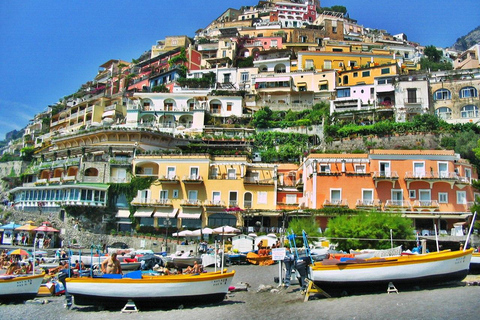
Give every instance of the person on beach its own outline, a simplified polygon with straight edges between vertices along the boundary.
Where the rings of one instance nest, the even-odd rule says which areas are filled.
[[[110,257],[103,261],[101,265],[101,269],[104,274],[122,274],[122,271],[120,262],[117,258],[117,253],[113,253]]]

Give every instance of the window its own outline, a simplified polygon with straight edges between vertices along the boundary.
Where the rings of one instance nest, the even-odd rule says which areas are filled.
[[[355,165],[355,172],[358,173],[366,173],[366,166],[364,165]]]
[[[337,92],[337,97],[339,98],[350,97],[350,88],[346,88],[344,89],[338,89]]]
[[[444,192],[439,192],[438,195],[438,202],[441,203],[448,203],[448,193]]]
[[[229,102],[227,102],[227,111],[232,111],[232,107],[233,103]]]
[[[161,190],[160,193],[159,198],[161,203],[162,202],[163,202],[168,199],[168,190]]]
[[[328,90],[328,82],[322,82],[319,86],[319,90]]]
[[[449,90],[445,89],[440,89],[436,91],[435,90],[434,96],[434,100],[450,100],[451,98],[451,93]]]
[[[389,74],[390,72],[390,68],[382,68],[381,71],[382,76],[384,74]]]
[[[167,177],[168,179],[172,179],[174,178],[176,174],[175,171],[175,167],[168,167],[167,170]]]
[[[327,164],[321,164],[320,167],[320,172],[326,173],[330,173],[330,166]]]
[[[242,72],[241,75],[241,80],[242,82],[246,82],[249,81],[249,73],[247,72]]]
[[[224,81],[222,82],[226,83],[230,83],[230,78],[231,74],[229,73],[225,74],[224,75]]]
[[[308,70],[313,69],[314,67],[313,60],[311,59],[307,59],[305,62],[305,69]]]
[[[197,167],[191,167],[190,170],[190,179],[193,180],[197,180],[199,176],[199,168]]]
[[[153,175],[153,168],[144,168],[144,174],[147,175]]]
[[[196,203],[198,198],[198,191],[196,190],[189,190],[188,193],[188,202],[194,204],[192,203]]]
[[[446,107],[441,107],[435,110],[435,112],[436,116],[444,120],[451,119],[452,115],[452,112],[450,108]]]
[[[414,169],[413,167],[414,173],[414,177],[419,178],[423,178],[425,175],[425,164],[422,162],[415,162],[413,163]]]
[[[275,40],[271,40],[271,45],[270,43],[271,47],[277,47],[277,42],[279,41]]]
[[[408,103],[417,103],[416,89],[407,89],[407,97]]]
[[[353,75],[353,77],[358,77],[358,72],[354,72]]]
[[[258,192],[257,195],[257,203],[260,204],[267,204],[267,192],[261,191],[263,192]]]
[[[221,202],[221,193],[219,191],[216,191],[212,192],[212,203],[215,204],[220,204]]]
[[[227,55],[226,51],[224,49],[222,52],[222,57],[224,57],[224,59]]]
[[[286,197],[286,204],[296,204],[297,202],[297,195],[295,194],[287,194]]]
[[[362,77],[369,77],[370,75],[370,71],[363,71],[362,73]]]
[[[232,207],[237,207],[238,205],[238,196],[236,191],[230,191],[229,194],[229,206]]]
[[[373,191],[372,189],[363,189],[362,192],[362,201],[363,205],[372,205],[374,204]]]
[[[330,60],[325,60],[324,63],[324,69],[331,69],[332,67],[332,61]]]
[[[460,90],[460,98],[470,98],[477,97],[477,92],[476,88],[472,87],[465,87]]]
[[[307,40],[307,36],[300,36],[300,42],[302,43],[306,43],[308,39]]]
[[[414,199],[416,198],[416,190],[409,190],[409,198]]]
[[[466,191],[458,191],[456,192],[457,200],[457,204],[467,204],[466,197]]]
[[[179,194],[179,192],[176,188],[175,190],[173,190],[172,194],[172,198],[173,198],[177,199]]]
[[[478,107],[474,105],[466,105],[468,106],[464,106],[461,110],[461,117],[464,118],[474,118],[478,117]]]
[[[236,170],[234,169],[228,169],[227,173],[228,177],[228,179],[236,179]]]
[[[465,176],[469,181],[470,182],[472,174],[472,172],[470,168],[464,168],[464,172]]]
[[[330,192],[330,200],[331,204],[337,205],[341,204],[342,199],[341,190],[342,189],[331,189]]]

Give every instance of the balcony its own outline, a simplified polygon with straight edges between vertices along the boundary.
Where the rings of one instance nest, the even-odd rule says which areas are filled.
[[[226,206],[225,202],[224,201],[216,200],[208,200],[204,202],[204,206],[207,207],[212,207],[225,208]]]
[[[384,206],[384,211],[400,211],[400,212],[404,211],[411,210],[411,204],[409,201],[403,200],[387,200]]]
[[[356,209],[369,210],[381,210],[381,203],[379,199],[367,200],[363,200],[359,199],[356,201],[356,205],[355,207]]]
[[[348,208],[348,204],[347,200],[343,200],[341,199],[339,200],[325,200],[322,207],[327,208],[335,207],[340,208]]]
[[[244,184],[255,185],[274,185],[274,183],[273,179],[259,179],[258,177],[252,176],[245,176],[244,179]]]
[[[437,200],[415,200],[413,203],[413,210],[422,211],[428,211],[432,212],[438,210],[439,210],[439,204]]]
[[[178,184],[179,182],[179,178],[175,175],[161,175],[158,180],[159,180],[160,183],[165,184]]]
[[[155,200],[148,198],[144,198],[136,197],[131,201],[131,205],[136,206],[148,206],[153,205],[154,202],[155,204]]]
[[[392,186],[394,186],[396,181],[398,181],[399,177],[397,172],[395,171],[377,171],[379,172],[374,172],[373,177],[373,179],[375,183],[375,187],[377,187],[377,183],[380,181],[388,181],[392,182]]]
[[[201,184],[203,181],[203,177],[199,175],[187,175],[182,177],[182,182],[185,184]]]
[[[180,205],[183,207],[200,207],[202,206],[202,202],[200,200],[194,199],[183,199]]]
[[[407,183],[407,188],[409,188],[411,182],[419,181],[423,181],[429,183],[432,189],[434,182],[448,182],[453,188],[453,184],[458,181],[458,175],[454,172],[436,172],[432,171],[428,172],[420,172],[405,172],[405,180]]]
[[[297,180],[295,184],[295,188],[296,187],[298,191],[303,191],[304,183],[303,185],[303,181],[301,178]]]

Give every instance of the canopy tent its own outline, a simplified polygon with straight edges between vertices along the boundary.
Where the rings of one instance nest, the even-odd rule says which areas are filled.
[[[39,232],[58,232],[60,231],[52,227],[46,225],[42,225],[42,226],[35,228],[34,231]]]
[[[6,225],[1,226],[0,229],[5,230],[14,230],[19,227],[21,227],[21,225],[17,224],[16,224],[13,222],[10,223]]]
[[[35,231],[35,230],[38,226],[33,225],[33,221],[27,221],[27,224],[24,225],[14,229],[17,231]]]

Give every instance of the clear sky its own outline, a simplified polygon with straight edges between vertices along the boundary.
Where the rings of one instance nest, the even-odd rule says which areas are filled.
[[[12,1],[2,0],[0,7],[0,140],[10,131],[23,128],[34,115],[46,109],[48,105],[56,103],[61,98],[77,91],[82,84],[94,78],[100,65],[111,59],[131,60],[140,56],[159,40],[172,35],[195,36],[195,31],[206,26],[229,7],[238,9],[243,5],[257,5],[257,0],[74,0],[34,0]],[[386,30],[392,34],[405,33],[409,40],[418,42],[423,45],[450,46],[460,37],[480,25],[480,0],[474,0],[334,0],[321,0],[322,6],[345,5],[351,17],[363,26]]]

